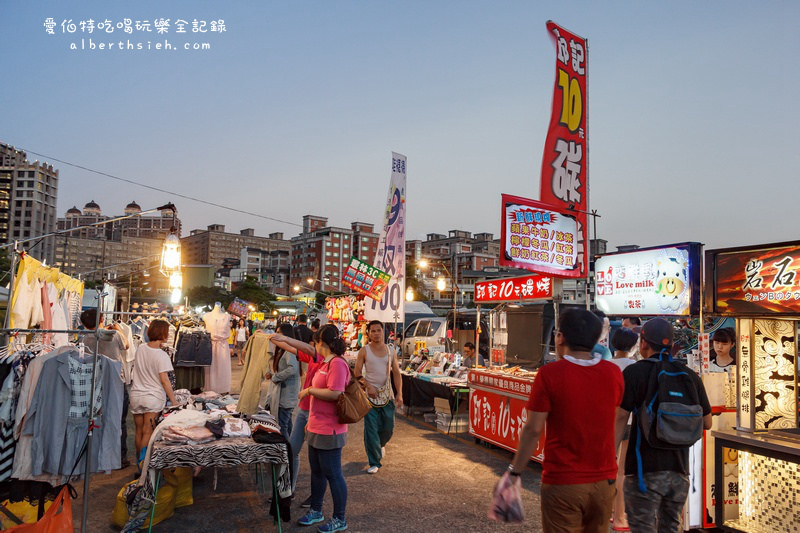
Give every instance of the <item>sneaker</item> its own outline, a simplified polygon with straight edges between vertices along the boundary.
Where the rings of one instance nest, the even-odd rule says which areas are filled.
[[[367,473],[370,474],[375,474],[379,471],[379,467],[377,466],[372,466],[367,469]]]
[[[346,520],[341,520],[333,516],[330,521],[322,526],[318,527],[318,532],[323,533],[328,533],[339,532],[347,530],[347,525]]]
[[[309,510],[303,517],[298,520],[298,524],[302,526],[308,526],[317,523],[321,522],[325,519],[323,515],[320,511]],[[337,530],[331,530],[334,531],[339,531]]]
[[[381,454],[382,458],[386,456],[385,455],[386,451],[385,446],[381,448]]]
[[[312,499],[310,495],[308,498],[303,501],[300,505],[301,508],[310,508]]]

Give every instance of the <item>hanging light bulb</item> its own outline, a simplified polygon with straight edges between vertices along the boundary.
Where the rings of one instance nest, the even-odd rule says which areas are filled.
[[[415,297],[413,288],[409,287],[406,292],[406,301],[410,301],[408,302],[414,301],[414,297]]]
[[[169,276],[171,272],[180,268],[181,260],[180,240],[176,233],[171,232],[165,239],[162,250],[160,270],[165,276]]]
[[[169,289],[182,289],[182,273],[179,271],[175,271],[170,274],[169,279]]]
[[[437,281],[437,290],[442,291],[444,291],[446,287],[446,283],[444,279],[445,278],[439,278]]]
[[[179,303],[181,300],[182,296],[182,292],[180,288],[174,288],[171,293],[170,299],[170,303],[174,305]]]

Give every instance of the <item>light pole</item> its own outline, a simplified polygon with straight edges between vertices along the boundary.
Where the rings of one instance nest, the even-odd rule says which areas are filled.
[[[436,264],[442,267],[450,280],[453,293],[453,325],[452,330],[453,342],[456,342],[457,338],[456,334],[458,329],[457,314],[457,301],[458,289],[456,279],[452,276],[445,263],[441,261],[429,261],[425,259],[421,259],[417,264],[421,269],[425,269],[432,264]],[[444,280],[441,277],[437,282],[437,288],[440,292],[444,290],[445,286]],[[457,261],[456,263],[456,270],[457,268]]]

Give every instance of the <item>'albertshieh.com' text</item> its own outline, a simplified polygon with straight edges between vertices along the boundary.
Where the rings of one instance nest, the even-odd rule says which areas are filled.
[[[86,39],[82,38],[80,42],[76,41],[70,44],[70,50],[160,50],[211,50],[210,43],[190,42],[175,44],[171,43],[167,40],[159,41],[145,41],[131,42],[130,40],[114,42],[96,41],[91,38]]]

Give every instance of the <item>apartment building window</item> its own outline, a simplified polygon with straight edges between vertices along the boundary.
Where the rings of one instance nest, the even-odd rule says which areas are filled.
[[[327,266],[331,266],[331,261],[326,261],[325,264]]]
[[[332,253],[331,251],[326,251],[326,256],[329,257],[333,254]]]
[[[362,242],[369,242],[369,238],[365,237],[362,237]]]
[[[336,233],[333,233],[332,236],[335,240],[336,239],[340,238],[340,234]]]

